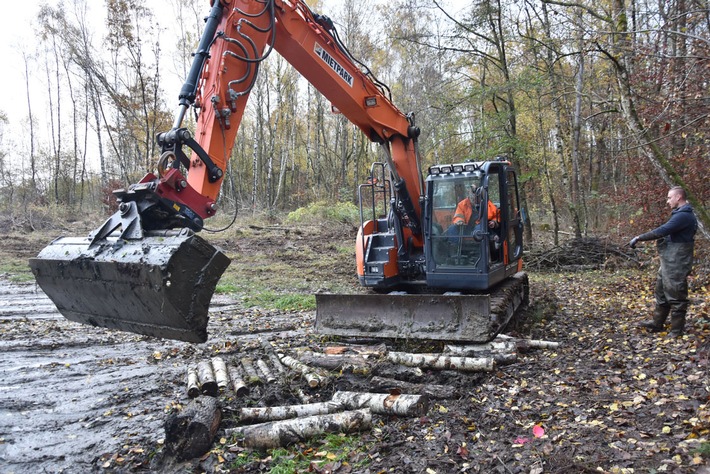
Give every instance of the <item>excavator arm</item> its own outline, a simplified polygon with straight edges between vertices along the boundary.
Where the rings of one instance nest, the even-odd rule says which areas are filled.
[[[86,238],[59,238],[29,262],[38,283],[68,320],[148,335],[197,342],[206,341],[209,303],[218,280],[230,262],[223,252],[195,234],[217,210],[217,198],[235,139],[262,61],[275,49],[344,115],[374,142],[381,144],[397,200],[393,210],[397,216],[398,229],[406,229],[408,245],[422,248],[421,201],[423,186],[417,154],[418,130],[411,115],[407,116],[393,105],[384,86],[368,72],[361,69],[340,41],[330,19],[316,14],[301,0],[214,0],[190,72],[179,96],[178,110],[171,130],[158,136],[161,151],[156,174],[150,173],[128,189],[115,191],[120,210]],[[194,136],[182,125],[190,107],[199,112]]]

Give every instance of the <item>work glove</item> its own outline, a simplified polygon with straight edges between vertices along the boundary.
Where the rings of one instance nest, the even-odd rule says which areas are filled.
[[[638,236],[633,238],[632,238],[628,244],[630,248],[635,249],[636,247],[636,245],[639,239]]]

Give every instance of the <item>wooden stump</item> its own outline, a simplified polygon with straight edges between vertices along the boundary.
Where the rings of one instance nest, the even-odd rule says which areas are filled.
[[[173,455],[180,461],[191,459],[202,456],[211,449],[213,440],[221,421],[221,412],[218,401],[214,398],[206,396],[193,399],[182,412],[170,415],[165,422],[165,442],[166,450]]]

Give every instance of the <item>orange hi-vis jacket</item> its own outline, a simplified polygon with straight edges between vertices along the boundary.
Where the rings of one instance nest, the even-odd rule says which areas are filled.
[[[474,211],[471,201],[467,198],[460,201],[457,206],[453,218],[454,225],[460,222],[467,225]],[[495,204],[488,200],[488,221],[492,220],[500,223],[500,211]],[[476,221],[476,225],[480,222]]]

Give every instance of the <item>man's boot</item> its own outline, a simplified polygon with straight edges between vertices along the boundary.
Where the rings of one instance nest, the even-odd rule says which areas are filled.
[[[681,336],[684,332],[685,322],[686,316],[685,311],[674,311],[671,317],[671,331],[669,332],[668,337],[677,337]]]
[[[660,306],[656,306],[654,310],[653,319],[652,321],[645,321],[639,324],[640,326],[648,329],[652,332],[659,332],[663,331],[665,322],[667,318],[670,311],[670,307]]]

